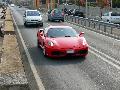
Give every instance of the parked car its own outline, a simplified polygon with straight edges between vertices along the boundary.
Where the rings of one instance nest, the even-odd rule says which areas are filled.
[[[57,9],[52,9],[54,10],[49,10],[48,13],[48,21],[53,21],[57,20],[65,22],[64,21],[64,11]]]
[[[83,35],[84,33],[85,32],[80,32],[80,34],[77,33],[76,30],[69,26],[49,26],[44,29],[40,29],[37,33],[37,44],[39,48],[40,46],[43,50],[43,52],[44,56],[53,57],[57,57],[72,56],[81,56],[85,57],[88,53],[88,45],[86,41],[86,40]]]
[[[13,7],[16,5],[12,4],[9,6]]]
[[[80,11],[80,9],[75,9],[70,13],[74,16],[84,17],[83,18],[85,17],[84,12]]]
[[[23,7],[21,6],[23,5],[18,5],[19,8]]]
[[[67,12],[68,15],[72,15],[72,13],[74,9],[69,9]]]
[[[24,19],[24,25],[26,26],[32,24],[36,24],[42,26],[43,26],[43,23],[41,13],[37,10],[26,10],[24,14],[23,21]]]
[[[120,13],[116,12],[107,12],[109,13],[104,13],[102,17],[101,18],[103,21],[111,23],[120,23]]]

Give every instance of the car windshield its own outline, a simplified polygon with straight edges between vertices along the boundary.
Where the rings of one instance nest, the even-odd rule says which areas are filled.
[[[57,9],[55,10],[54,11],[55,14],[62,13],[62,11]]]
[[[27,11],[27,16],[40,16],[40,13],[37,11]]]
[[[76,37],[77,36],[77,32],[73,29],[71,28],[50,28],[47,33],[47,36],[52,38],[61,37]]]
[[[120,16],[120,13],[116,12],[112,13],[111,12],[111,16]]]

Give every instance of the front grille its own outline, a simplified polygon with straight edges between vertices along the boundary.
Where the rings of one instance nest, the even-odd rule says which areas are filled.
[[[39,21],[37,20],[30,20],[33,21]]]
[[[63,55],[63,52],[57,51],[53,51],[52,54],[53,55],[57,56],[62,55]]]
[[[79,54],[87,54],[88,52],[88,50],[80,50],[76,53]]]

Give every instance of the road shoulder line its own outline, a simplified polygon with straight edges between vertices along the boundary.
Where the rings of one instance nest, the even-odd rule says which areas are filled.
[[[45,89],[39,76],[36,69],[34,64],[30,56],[30,54],[25,44],[19,29],[15,20],[12,14],[13,21],[16,27],[16,29],[18,33],[22,43],[24,49],[27,56],[28,60],[29,63],[34,76],[38,87],[39,89],[40,90],[45,90]]]

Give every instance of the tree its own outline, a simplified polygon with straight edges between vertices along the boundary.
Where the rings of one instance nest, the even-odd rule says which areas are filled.
[[[108,1],[110,0],[96,0],[97,5],[102,8],[107,7],[109,7],[110,2]]]
[[[120,8],[120,0],[112,0],[112,5],[115,9],[116,7]]]

